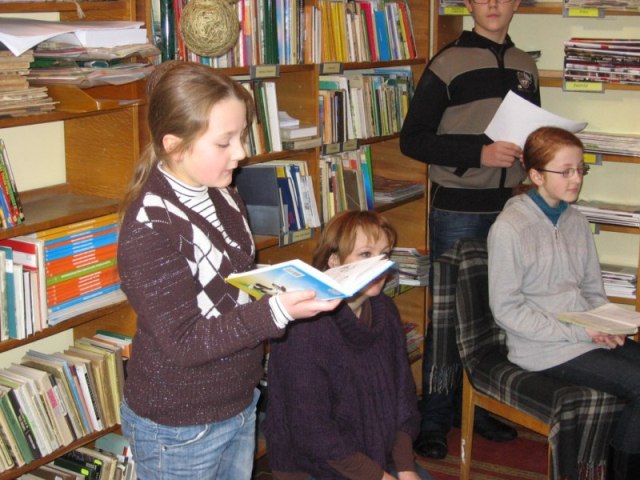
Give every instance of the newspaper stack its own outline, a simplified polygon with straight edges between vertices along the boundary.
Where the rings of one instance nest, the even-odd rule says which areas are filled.
[[[580,200],[573,205],[585,215],[590,222],[601,223],[634,227],[640,227],[640,205],[622,205],[592,200],[593,201]]]
[[[606,296],[610,296],[625,298],[635,298],[637,283],[637,270],[635,267],[621,266],[609,264],[601,264],[601,270]]]
[[[34,88],[29,86],[28,77],[31,63],[34,59],[33,50],[28,50],[18,56],[7,50],[0,50],[0,116],[20,116],[43,113],[54,109],[54,101],[48,96],[46,87]]]
[[[629,84],[636,85],[640,84],[640,39],[594,38],[572,38],[564,43],[565,54],[563,76],[566,81],[613,83],[618,84]]]
[[[581,132],[576,134],[584,144],[585,151],[597,153],[640,157],[640,135],[632,135],[612,134],[593,132]]]

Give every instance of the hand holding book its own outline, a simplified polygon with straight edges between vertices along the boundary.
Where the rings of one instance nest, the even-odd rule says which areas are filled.
[[[611,335],[631,335],[636,333],[640,324],[640,313],[620,307],[611,303],[607,303],[594,309],[584,312],[565,312],[559,313],[555,316],[561,321],[578,325]]]

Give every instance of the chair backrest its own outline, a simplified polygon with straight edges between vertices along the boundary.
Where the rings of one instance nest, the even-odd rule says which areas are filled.
[[[474,239],[465,239],[457,242],[452,249],[439,259],[440,268],[453,268],[457,269],[456,280],[456,340],[461,360],[465,369],[471,374],[481,359],[490,352],[494,353],[498,352],[506,357],[506,337],[504,332],[495,322],[489,305],[488,284],[487,249],[486,240]]]

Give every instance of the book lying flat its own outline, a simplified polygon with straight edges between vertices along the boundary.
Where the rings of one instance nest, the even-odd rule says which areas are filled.
[[[324,300],[351,297],[395,264],[384,255],[374,257],[332,268],[323,272],[298,259],[288,261],[255,269],[247,272],[233,274],[226,278],[227,282],[259,299],[266,294],[273,295],[284,292],[311,289],[317,292],[316,300]]]
[[[638,312],[626,309],[611,303],[608,303],[591,310],[583,312],[563,312],[555,315],[558,319],[564,322],[578,325],[613,335],[629,335],[637,333],[640,322],[640,313]]]

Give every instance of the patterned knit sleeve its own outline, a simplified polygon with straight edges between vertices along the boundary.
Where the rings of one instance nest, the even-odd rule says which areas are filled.
[[[178,252],[168,239],[157,231],[139,222],[124,223],[120,233],[118,253],[118,263],[122,287],[138,317],[138,329],[153,337],[158,348],[162,350],[168,359],[182,366],[194,366],[206,363],[213,359],[223,358],[243,349],[254,347],[268,338],[282,335],[273,320],[267,299],[242,305],[236,304],[236,294],[223,282],[214,303],[219,315],[204,317],[197,299],[202,289],[194,278],[189,264],[183,255]]]

